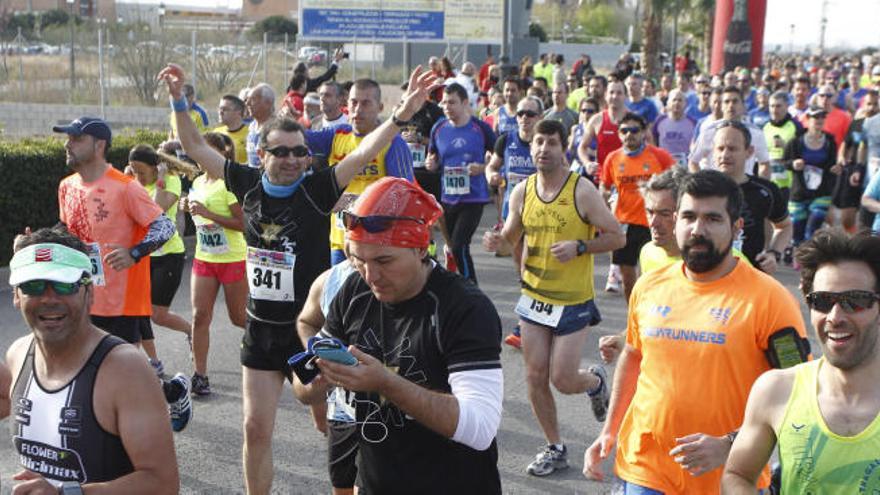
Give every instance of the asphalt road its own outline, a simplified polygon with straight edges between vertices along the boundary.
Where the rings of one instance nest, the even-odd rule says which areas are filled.
[[[181,478],[181,493],[231,494],[244,492],[241,459],[242,436],[241,381],[239,354],[241,331],[229,323],[221,296],[215,308],[209,366],[213,396],[194,399],[194,418],[185,431],[174,436]],[[526,395],[524,369],[520,352],[503,345],[502,358],[505,381],[504,413],[499,433],[499,466],[504,492],[512,494],[612,494],[613,484],[588,481],[581,474],[584,450],[597,435],[602,426],[593,418],[586,395],[566,396],[556,393],[561,432],[569,451],[570,469],[540,479],[527,475],[524,469],[545,442],[531,411]],[[275,472],[273,493],[308,494],[330,493],[326,470],[326,443],[324,437],[314,429],[308,409],[294,399],[289,388],[285,388],[278,413],[274,439]],[[480,245],[481,234],[494,222],[495,210],[490,205],[484,212],[482,225],[475,236],[472,248],[480,286],[495,304],[507,333],[515,323],[513,309],[520,292],[510,258],[499,258],[484,252]],[[590,330],[582,361],[584,368],[599,361],[597,345],[599,337],[625,329],[626,311],[622,296],[603,292],[609,256],[596,256],[595,285],[603,322]],[[5,270],[0,271],[0,346],[4,351],[15,338],[28,333],[19,312],[14,308]],[[157,328],[157,345],[167,373],[182,371],[191,374],[185,337],[175,332]],[[17,460],[7,439],[0,450],[0,493],[9,493],[12,475],[18,471]],[[175,312],[189,317],[189,261],[181,287],[172,306]],[[776,277],[797,295],[797,274],[789,268],[783,268]],[[7,419],[0,422],[0,428],[9,428]],[[819,349],[814,340],[813,349]]]

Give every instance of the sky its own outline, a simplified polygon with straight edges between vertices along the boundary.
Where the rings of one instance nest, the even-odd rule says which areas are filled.
[[[792,39],[796,48],[808,45],[814,48],[819,44],[823,0],[767,0],[767,12],[765,24],[765,46],[770,49],[775,49],[776,45],[782,45],[783,50],[787,50]],[[880,46],[880,30],[876,28],[880,15],[880,0],[827,0],[828,5],[827,10],[828,23],[826,28],[825,43],[826,48],[838,47],[856,49],[868,46]],[[793,39],[791,24],[795,25]]]

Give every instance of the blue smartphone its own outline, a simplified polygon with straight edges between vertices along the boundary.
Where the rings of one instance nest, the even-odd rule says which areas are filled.
[[[312,350],[319,358],[338,363],[353,366],[357,364],[358,360],[349,352],[345,346],[338,341],[329,339],[324,339],[314,343]]]

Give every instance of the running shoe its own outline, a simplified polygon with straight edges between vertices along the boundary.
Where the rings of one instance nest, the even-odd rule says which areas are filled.
[[[149,359],[149,363],[153,368],[157,376],[160,378],[164,377],[164,366],[161,360],[157,360]]]
[[[599,387],[592,392],[588,392],[588,396],[590,400],[593,413],[597,421],[604,422],[606,418],[609,405],[610,395],[610,389],[608,385],[608,378],[605,369],[600,365],[594,365],[589,367],[588,371],[598,377],[600,381]]]
[[[191,384],[191,391],[192,395],[201,396],[206,396],[211,394],[211,390],[208,377],[196,373],[192,375]]]
[[[190,398],[190,383],[188,378],[182,373],[177,373],[174,377],[163,383],[163,387],[166,399],[169,405],[169,411],[173,432],[179,432],[185,429],[192,417],[193,413]]]
[[[621,292],[621,279],[617,276],[616,271],[611,268],[610,267],[607,279],[605,289],[606,292],[615,293]]]
[[[508,345],[517,349],[521,349],[522,344],[521,339],[520,331],[520,327],[517,325],[513,330],[511,334],[510,334],[504,339],[504,343]]]
[[[535,460],[530,463],[527,468],[527,473],[534,476],[546,476],[556,471],[569,468],[567,457],[567,449],[564,445],[561,451],[554,445],[547,445],[537,454]]]

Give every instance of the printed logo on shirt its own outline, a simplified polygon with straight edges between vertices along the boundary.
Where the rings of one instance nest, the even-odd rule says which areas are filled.
[[[655,314],[663,318],[667,317],[671,311],[671,307],[664,305],[655,305],[650,308],[650,313]]]
[[[81,458],[76,451],[66,449],[23,438],[19,436],[13,436],[14,449],[19,453],[19,460],[22,467],[52,480],[65,481],[76,481],[84,484],[87,480]]]
[[[457,137],[452,140],[452,144],[454,148],[460,148],[464,147],[467,143],[466,139],[465,139],[461,137]]]
[[[643,338],[654,338],[668,340],[710,344],[723,345],[726,343],[726,334],[710,331],[663,327],[646,327],[641,333]]]
[[[723,325],[727,324],[732,311],[730,308],[710,308],[709,312],[713,319],[719,322]]]

